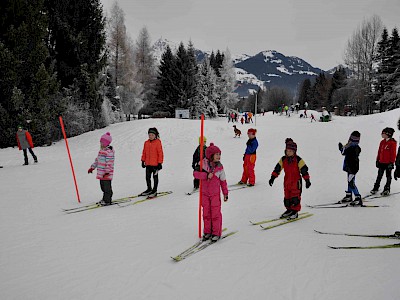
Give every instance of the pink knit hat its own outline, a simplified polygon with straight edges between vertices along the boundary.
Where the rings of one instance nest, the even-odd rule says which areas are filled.
[[[221,151],[218,147],[213,144],[215,143],[210,143],[210,145],[211,146],[207,147],[206,152],[206,158],[209,160],[211,160],[211,158],[214,154],[219,153],[221,153]]]
[[[107,132],[107,133],[101,136],[100,143],[105,147],[107,147],[112,142],[112,138],[109,132]]]

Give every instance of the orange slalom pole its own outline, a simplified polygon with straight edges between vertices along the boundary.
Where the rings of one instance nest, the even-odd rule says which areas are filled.
[[[77,183],[75,174],[73,165],[69,147],[66,135],[63,121],[62,116],[59,116],[59,119],[63,135],[65,141],[68,154],[69,159],[74,181],[77,197],[79,204],[80,202],[80,198]]]
[[[200,179],[199,192],[199,200],[198,219],[198,225],[199,223],[198,229],[198,233],[200,239],[202,235],[202,204],[201,206],[202,198],[202,183]],[[204,135],[204,114],[202,114],[201,117],[201,125],[200,144],[200,171],[204,170],[203,169],[203,161]]]

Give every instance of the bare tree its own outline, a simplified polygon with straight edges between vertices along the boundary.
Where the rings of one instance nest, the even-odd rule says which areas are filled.
[[[348,41],[343,56],[345,63],[354,71],[354,75],[357,80],[361,81],[361,91],[367,97],[372,91],[374,72],[374,65],[376,58],[378,48],[378,44],[383,28],[382,22],[379,16],[374,15],[368,19],[365,19],[359,27],[354,32],[352,36]],[[371,107],[369,101],[365,101],[366,105],[363,109],[367,113]]]

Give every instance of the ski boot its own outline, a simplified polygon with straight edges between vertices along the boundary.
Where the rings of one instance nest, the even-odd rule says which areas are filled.
[[[287,220],[291,220],[299,218],[298,217],[298,212],[296,211],[291,211],[291,213],[288,217]]]
[[[389,196],[390,194],[390,189],[385,188],[381,194],[381,196]]]
[[[352,206],[363,206],[363,202],[361,196],[359,195],[357,195],[354,200],[355,201],[353,201],[349,204]]]
[[[108,206],[112,204],[107,202],[106,202],[103,200],[100,201],[96,203],[96,204],[100,206]]]
[[[289,210],[287,210],[279,217],[282,219],[287,218],[292,212],[292,211],[288,209]]]
[[[147,190],[143,192],[140,194],[138,195],[141,196],[147,196],[151,194],[152,192],[152,190],[151,189],[147,189]]]
[[[346,192],[346,196],[344,198],[343,197],[341,201],[338,202],[340,203],[345,203],[350,202],[354,199],[352,199],[352,194],[348,192]]]
[[[216,235],[212,235],[211,239],[211,243],[214,243],[218,241],[221,237]]]
[[[243,185],[247,183],[240,181],[236,184],[241,185]]]
[[[211,236],[211,234],[209,233],[205,233],[203,236],[202,241],[205,241],[210,240]]]
[[[151,194],[146,195],[149,197],[147,198],[153,198],[157,196],[157,190],[153,190],[149,193]]]

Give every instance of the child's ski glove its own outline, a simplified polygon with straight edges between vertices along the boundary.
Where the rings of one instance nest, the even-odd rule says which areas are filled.
[[[269,185],[272,186],[274,182],[275,178],[276,177],[272,176],[271,177],[269,181]]]
[[[397,180],[400,176],[400,168],[396,168],[395,172],[394,173],[394,179]]]
[[[309,179],[307,179],[305,180],[306,186],[307,190],[311,185],[311,183]]]
[[[145,168],[146,166],[144,161],[142,161],[142,168]]]
[[[338,144],[339,151],[342,152],[343,148],[343,145],[340,141]]]
[[[387,167],[388,170],[393,170],[394,168],[394,164],[392,163],[390,163]]]
[[[157,170],[161,170],[162,168],[162,164],[160,163],[158,163]]]
[[[89,168],[88,171],[88,175],[90,173],[91,174],[92,173],[94,169],[93,168]]]

